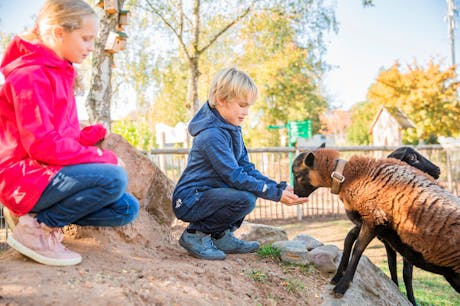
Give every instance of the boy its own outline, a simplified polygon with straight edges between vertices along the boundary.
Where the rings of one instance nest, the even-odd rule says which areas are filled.
[[[253,81],[246,73],[234,68],[227,68],[218,72],[211,83],[208,100],[190,122],[189,131],[194,138],[187,165],[177,184],[173,194],[173,209],[177,218],[190,224],[180,237],[179,244],[195,257],[211,260],[224,260],[227,253],[248,253],[256,251],[259,247],[259,243],[255,241],[245,241],[237,239],[233,233],[242,223],[245,217],[254,209],[257,197],[292,205],[306,202],[308,198],[299,198],[285,182],[278,183],[261,174],[248,159],[248,154],[243,141],[240,125],[248,114],[249,107],[257,100],[258,91]]]

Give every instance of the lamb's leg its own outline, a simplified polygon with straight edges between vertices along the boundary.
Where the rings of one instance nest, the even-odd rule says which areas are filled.
[[[444,275],[445,278],[454,289],[459,293],[460,293],[460,274],[456,274],[454,275]]]
[[[414,305],[416,305],[416,303],[413,291],[412,283],[413,269],[413,265],[404,258],[403,259],[403,277],[406,290],[409,301]]]
[[[333,284],[337,284],[342,277],[344,272],[347,268],[351,252],[353,245],[357,238],[360,230],[360,226],[356,226],[350,230],[347,235],[344,242],[344,247],[342,256],[336,273],[334,277],[331,279],[330,283]]]
[[[392,247],[386,242],[382,241],[385,247],[387,256],[388,265],[391,277],[391,278],[396,285],[397,286],[398,286],[398,282],[397,271],[396,266],[397,268],[396,253]]]
[[[350,282],[351,282],[356,271],[357,266],[362,255],[362,254],[370,242],[375,236],[374,226],[372,227],[363,223],[360,230],[358,238],[353,248],[353,251],[350,263],[345,272],[344,275],[333,289],[334,295],[336,297],[342,297],[345,293],[349,286]]]

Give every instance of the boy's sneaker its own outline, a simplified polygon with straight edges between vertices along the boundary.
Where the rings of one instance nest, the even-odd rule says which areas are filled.
[[[224,260],[226,257],[225,253],[215,247],[210,236],[210,235],[198,231],[195,233],[189,233],[185,229],[179,240],[179,244],[184,248],[192,255],[198,258],[210,260]]]
[[[228,229],[224,232],[224,236],[218,239],[212,239],[216,247],[226,253],[241,254],[245,253],[249,253],[257,251],[260,245],[258,241],[247,241],[241,240],[235,237],[233,231]]]
[[[66,266],[75,265],[81,262],[82,258],[80,254],[71,251],[64,247],[61,242],[63,237],[62,233],[59,228],[51,228],[42,223],[40,225],[35,218],[29,215],[19,216],[19,220],[11,235],[8,236],[7,242],[9,245],[20,253],[42,264],[56,266]]]

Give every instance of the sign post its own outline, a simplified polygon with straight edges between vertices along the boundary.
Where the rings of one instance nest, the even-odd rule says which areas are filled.
[[[267,129],[281,129],[288,128],[288,139],[289,147],[295,147],[297,142],[297,138],[311,138],[312,136],[311,120],[299,120],[297,121],[288,121],[288,123],[283,125],[269,125]],[[292,172],[293,152],[289,152],[289,165],[290,185],[293,186],[294,180]],[[302,214],[300,205],[297,208],[297,214],[298,220],[302,220]]]

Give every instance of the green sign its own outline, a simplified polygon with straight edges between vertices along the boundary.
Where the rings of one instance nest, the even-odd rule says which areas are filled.
[[[288,122],[289,142],[294,144],[297,140],[297,138],[311,138],[312,136],[311,120],[304,120],[302,121],[290,121]]]

